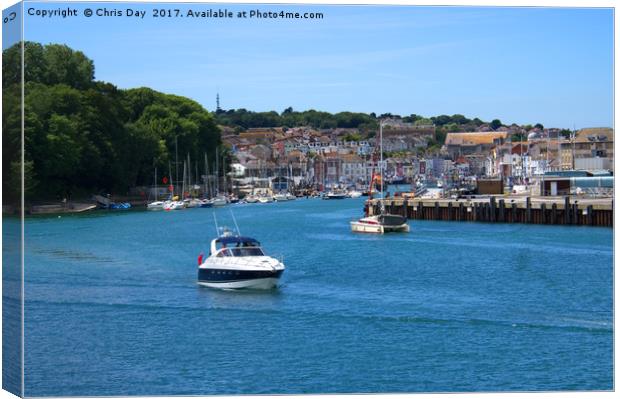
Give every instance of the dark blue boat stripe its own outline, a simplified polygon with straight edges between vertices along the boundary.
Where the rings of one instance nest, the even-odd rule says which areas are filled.
[[[241,271],[225,269],[198,269],[198,280],[205,282],[225,282],[249,280],[253,279],[272,278],[279,278],[284,270],[277,270],[275,271],[269,270]]]

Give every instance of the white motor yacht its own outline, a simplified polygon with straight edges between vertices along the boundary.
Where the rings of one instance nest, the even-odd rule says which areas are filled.
[[[228,289],[240,289],[244,288],[255,289],[271,289],[276,286],[285,268],[282,262],[274,258],[265,255],[258,241],[252,238],[233,235],[226,230],[222,235],[211,242],[209,257],[198,267],[198,284],[206,287]]]

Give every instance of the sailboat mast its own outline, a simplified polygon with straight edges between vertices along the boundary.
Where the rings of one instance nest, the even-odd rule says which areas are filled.
[[[207,194],[208,188],[207,190],[209,179],[209,165],[207,162],[207,153],[205,150],[205,189],[204,196],[206,197],[210,196]]]
[[[224,155],[224,151],[222,151],[222,178],[224,182],[224,194],[228,194],[228,187],[226,187],[226,159]]]
[[[215,186],[216,195],[219,194],[219,147],[216,147],[216,151],[215,168],[216,169],[215,172],[216,177]]]
[[[190,156],[188,151],[187,156],[187,187],[189,192],[191,192],[191,169]]]
[[[383,156],[382,135],[382,127],[383,125],[381,120],[380,122],[380,162],[379,169],[380,167],[381,189],[381,199],[383,199],[384,184],[383,167]]]
[[[186,164],[184,160],[183,169],[183,179],[182,184],[181,199],[184,199],[185,195],[185,188],[186,170]]]
[[[178,189],[178,165],[178,136],[175,136],[175,181],[173,185]]]
[[[172,200],[174,196],[174,189],[174,185],[172,181],[171,167],[170,160],[168,163],[169,168],[170,186],[172,186],[173,188],[170,194],[170,200]]]

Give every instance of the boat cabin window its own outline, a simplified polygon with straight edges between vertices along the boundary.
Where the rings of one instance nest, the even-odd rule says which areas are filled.
[[[232,248],[233,256],[264,256],[264,254],[261,249],[262,248],[254,247],[241,247],[237,248]]]

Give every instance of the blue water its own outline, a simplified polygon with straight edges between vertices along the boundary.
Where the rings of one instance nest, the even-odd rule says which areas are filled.
[[[194,209],[172,212],[123,211],[76,216],[33,218],[26,221],[25,392],[27,396],[322,393],[563,390],[609,390],[613,388],[612,314],[613,230],[602,228],[411,221],[411,233],[380,236],[352,234],[347,221],[361,213],[363,199],[334,201],[302,199],[286,203],[238,205],[219,209]],[[196,258],[214,236],[214,211],[220,224],[232,225],[229,209],[233,209],[242,233],[259,239],[269,254],[283,256],[287,267],[280,289],[267,292],[218,291],[196,286]]]

